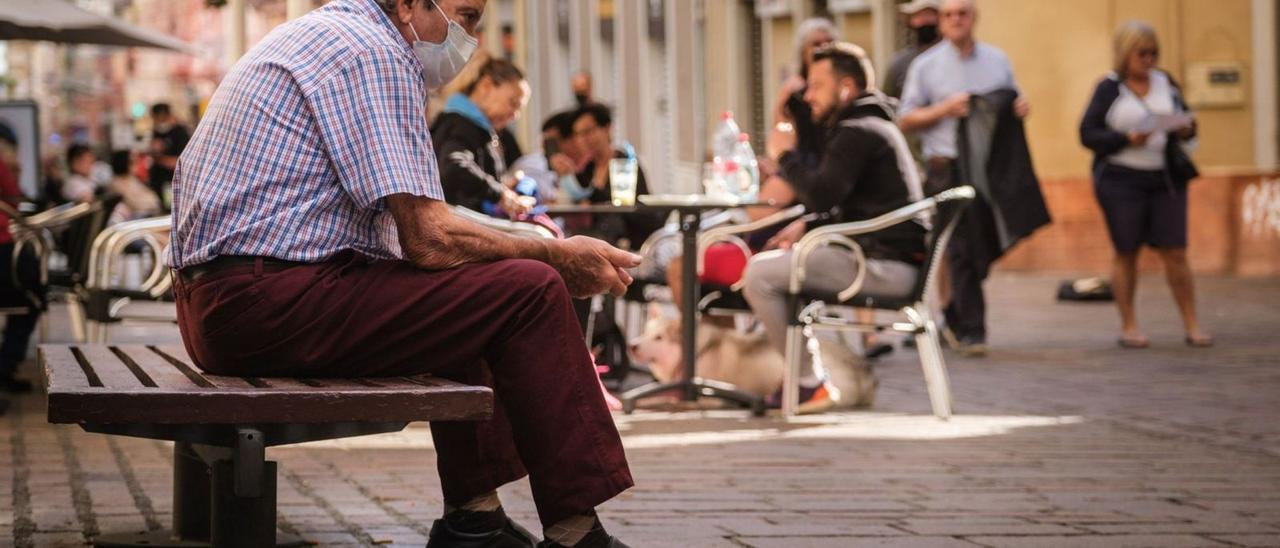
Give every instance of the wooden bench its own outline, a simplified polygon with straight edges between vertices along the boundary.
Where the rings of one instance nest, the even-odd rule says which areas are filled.
[[[490,388],[464,385],[427,376],[345,379],[227,377],[203,374],[196,368],[181,346],[82,345],[41,345],[40,356],[48,389],[48,419],[50,423],[77,424],[88,432],[174,441],[173,530],[98,537],[96,546],[213,546],[217,547],[302,546],[305,541],[276,531],[276,463],[265,459],[266,447],[399,431],[414,421],[486,420],[492,415],[493,399]]]

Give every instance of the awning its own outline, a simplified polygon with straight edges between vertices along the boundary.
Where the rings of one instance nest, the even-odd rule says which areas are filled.
[[[25,40],[80,44],[90,44],[168,49],[177,52],[193,54],[197,51],[187,43],[166,34],[135,26],[114,18],[103,16],[76,6],[64,0],[0,0],[0,40]]]

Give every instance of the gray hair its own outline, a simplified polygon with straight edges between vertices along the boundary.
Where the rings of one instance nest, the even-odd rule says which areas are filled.
[[[826,18],[820,17],[816,17],[802,21],[798,26],[795,35],[795,50],[798,55],[802,55],[805,44],[809,36],[814,33],[820,31],[829,35],[833,41],[839,42],[841,39],[840,33],[832,21]]]

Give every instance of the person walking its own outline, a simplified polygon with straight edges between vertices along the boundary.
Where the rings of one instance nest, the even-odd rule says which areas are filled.
[[[1102,209],[1115,251],[1112,267],[1112,285],[1121,319],[1121,334],[1117,342],[1124,348],[1146,348],[1151,342],[1138,326],[1134,305],[1138,251],[1145,244],[1155,249],[1165,265],[1166,277],[1183,320],[1186,344],[1196,347],[1212,346],[1214,340],[1200,327],[1195,308],[1194,283],[1187,257],[1187,185],[1198,174],[1185,149],[1196,136],[1196,124],[1176,84],[1168,74],[1156,67],[1160,49],[1154,28],[1144,22],[1132,21],[1119,26],[1113,38],[1113,70],[1098,83],[1079,127],[1081,143],[1095,153],[1092,169],[1096,197]]]
[[[945,0],[940,11],[942,42],[917,57],[909,68],[899,109],[899,125],[905,133],[919,132],[926,165],[925,195],[933,195],[956,185],[959,180],[959,123],[968,116],[972,96],[1003,89],[1018,89],[1009,60],[1003,51],[988,44],[977,42],[973,34],[978,15],[974,0]],[[989,242],[970,241],[966,234],[968,229],[959,227],[948,248],[947,266],[950,285],[950,300],[945,310],[947,339],[951,345],[968,357],[986,355],[985,297],[983,287],[989,268],[989,259],[978,256],[974,249],[986,246]],[[1019,118],[1025,118],[1031,110],[1028,101],[1020,96],[1013,102],[1013,110]],[[961,223],[976,223],[975,207],[971,206]]]

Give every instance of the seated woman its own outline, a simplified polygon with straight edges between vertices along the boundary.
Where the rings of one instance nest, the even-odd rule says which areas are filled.
[[[516,215],[526,211],[529,206],[520,200],[512,188],[514,180],[504,180],[509,166],[522,155],[518,145],[506,127],[517,119],[528,99],[529,85],[520,69],[506,60],[493,58],[483,63],[475,79],[465,86],[462,92],[450,95],[444,108],[430,129],[434,147],[441,171],[441,180],[446,200],[450,204],[493,215],[499,214]]]

